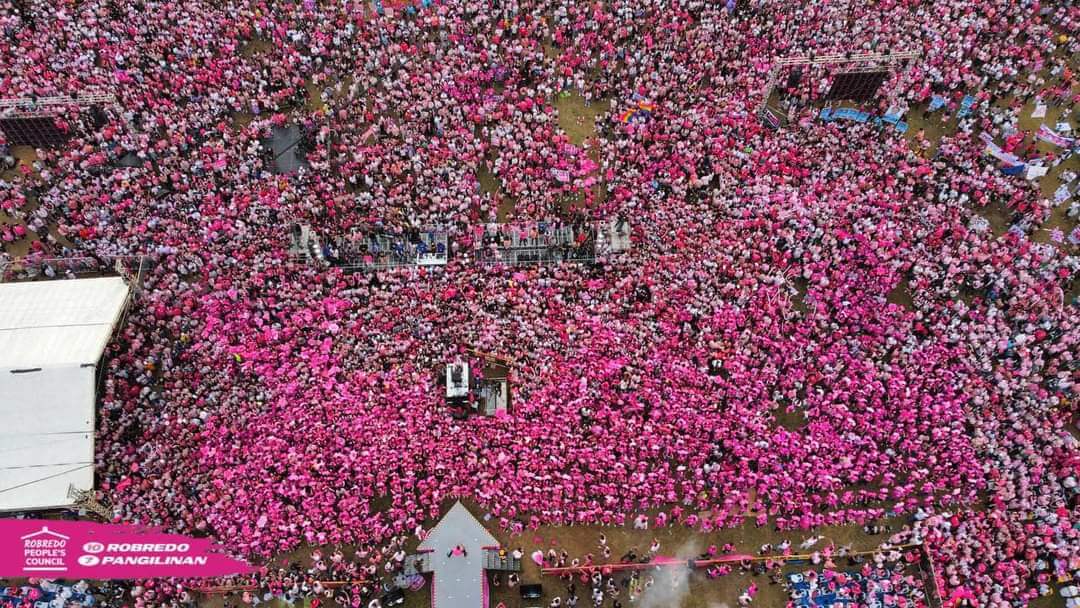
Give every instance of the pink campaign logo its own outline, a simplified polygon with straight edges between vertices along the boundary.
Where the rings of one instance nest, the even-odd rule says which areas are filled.
[[[134,526],[80,522],[0,519],[0,577],[20,577],[43,576],[55,578],[118,579],[169,577],[198,578],[248,573],[254,570],[251,565],[228,556],[208,539],[200,539],[165,533],[157,529]]]

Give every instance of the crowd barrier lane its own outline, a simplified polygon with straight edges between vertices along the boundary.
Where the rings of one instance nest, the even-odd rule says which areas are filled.
[[[371,581],[364,579],[354,579],[356,580],[336,581],[317,581],[323,588],[337,588],[349,585],[365,585],[370,583]]]
[[[236,585],[222,585],[214,586],[208,585],[190,588],[191,590],[205,595],[218,595],[241,591],[254,591],[259,589],[259,586],[254,584],[238,584]],[[354,580],[328,581],[314,581],[324,588],[331,589],[342,587],[348,585],[364,585],[370,582],[366,579],[358,579]]]
[[[684,566],[688,564],[690,560],[679,560],[668,562],[640,562],[605,564],[595,564],[588,566],[564,567],[541,568],[541,575],[584,574],[591,574],[595,572],[601,572],[640,571],[655,568],[676,565]]]
[[[205,586],[193,587],[192,591],[207,595],[217,595],[240,591],[252,591],[258,589],[257,585],[251,584],[245,585],[233,585]]]
[[[546,575],[577,574],[604,571],[614,572],[619,571],[643,570],[661,567],[691,565],[696,568],[702,568],[714,565],[737,563],[745,561],[754,562],[774,561],[781,562],[796,560],[810,560],[814,554],[806,554],[775,555],[761,556],[737,555],[724,556],[712,559],[694,559],[602,564],[594,564],[587,566],[557,567],[541,568],[541,574]],[[926,554],[922,544],[905,544],[894,546],[896,550],[906,550],[914,548],[918,548]],[[859,556],[872,555],[879,550],[853,551],[846,556]]]
[[[811,560],[815,553],[807,553],[805,554],[777,555],[759,556],[728,556],[719,558],[704,560],[693,560],[694,566],[698,568],[727,563],[738,563],[744,561],[757,562],[772,561],[783,562],[795,560]],[[879,550],[865,550],[863,551],[854,551],[844,556],[861,556],[872,555],[879,552]],[[893,549],[902,551],[918,547],[919,549],[924,545],[911,543],[912,544],[896,545]],[[820,556],[820,552],[816,553]],[[833,557],[837,557],[834,553]]]

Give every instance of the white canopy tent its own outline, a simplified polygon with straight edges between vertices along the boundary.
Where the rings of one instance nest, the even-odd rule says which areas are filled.
[[[94,479],[94,426],[96,366],[126,307],[130,289],[121,277],[0,284],[0,512],[64,507],[73,504],[67,493],[71,485],[80,490],[92,490]]]

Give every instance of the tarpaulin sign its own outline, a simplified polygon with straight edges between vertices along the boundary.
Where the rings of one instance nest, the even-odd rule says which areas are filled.
[[[165,533],[158,529],[135,526],[74,521],[2,519],[0,523],[0,577],[13,578],[42,576],[50,578],[119,579],[168,577],[217,577],[254,572],[252,565],[228,556],[210,540]]]
[[[780,127],[780,118],[773,112],[769,109],[765,109],[762,114],[762,117],[766,125],[775,130]]]
[[[570,181],[570,175],[569,171],[561,169],[554,168],[550,170],[552,174],[558,181],[565,183]]]
[[[1032,180],[1042,177],[1048,173],[1049,167],[1042,165],[1027,165],[1025,175],[1025,179]]]

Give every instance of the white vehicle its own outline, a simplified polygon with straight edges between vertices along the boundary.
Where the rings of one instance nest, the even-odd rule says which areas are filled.
[[[468,396],[470,385],[469,367],[467,363],[461,362],[455,362],[447,365],[446,370],[446,395],[448,399],[460,398]]]

